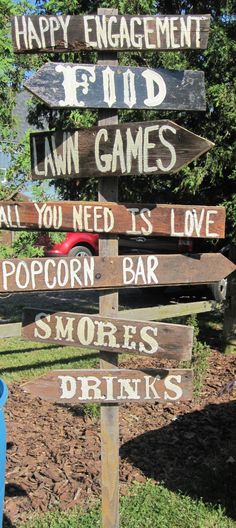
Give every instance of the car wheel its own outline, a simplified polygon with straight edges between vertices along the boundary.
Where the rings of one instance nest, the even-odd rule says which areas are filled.
[[[216,301],[221,302],[225,301],[226,297],[227,287],[227,279],[223,279],[217,283],[215,283],[211,284],[211,290]]]
[[[89,257],[93,255],[92,251],[88,247],[81,245],[79,245],[74,247],[69,251],[68,256],[73,257],[82,257],[89,256]]]

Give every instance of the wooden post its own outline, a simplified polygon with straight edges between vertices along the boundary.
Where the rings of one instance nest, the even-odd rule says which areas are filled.
[[[101,404],[101,471],[102,493],[102,528],[119,528],[119,411],[118,404]],[[118,201],[118,177],[105,177],[99,179],[98,190],[98,201]],[[118,309],[118,292],[110,290],[108,294],[106,291],[100,293],[99,300],[99,314],[105,316],[113,316],[117,315]],[[114,256],[118,255],[118,237],[101,234],[99,241],[99,256]],[[99,116],[98,125],[101,126],[118,123],[118,114],[117,110],[107,109],[99,110]],[[118,367],[118,356],[114,353],[107,353],[101,350],[100,355],[100,365],[101,369]],[[117,53],[107,52],[100,52],[99,56],[98,65],[118,66]],[[97,13],[100,15],[114,15],[118,14],[118,9],[108,9],[98,8]]]
[[[226,306],[224,316],[223,334],[224,346],[224,354],[236,354],[236,272],[234,272],[228,277],[227,291]],[[232,245],[230,251],[230,257],[233,262],[236,262],[236,245]]]

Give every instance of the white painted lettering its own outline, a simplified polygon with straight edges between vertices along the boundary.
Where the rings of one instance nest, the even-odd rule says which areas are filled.
[[[133,334],[134,335],[135,335],[137,330],[135,326],[129,325],[123,325],[124,331],[124,343],[122,346],[122,348],[129,350],[134,350],[136,349],[136,345],[135,341],[132,341]]]
[[[96,79],[95,66],[74,66],[66,65],[66,66],[61,63],[54,68],[57,73],[62,73],[63,77],[63,81],[62,84],[64,88],[65,99],[59,101],[59,106],[80,107],[84,107],[85,105],[84,101],[79,100],[77,96],[78,89],[81,89],[84,95],[88,94],[89,88],[90,83],[94,83]],[[82,81],[77,81],[77,72],[82,73]]]
[[[176,131],[177,132],[175,128],[168,125],[163,125],[160,127],[159,134],[160,142],[170,151],[171,157],[169,164],[166,168],[164,166],[160,157],[157,161],[157,166],[164,172],[169,172],[172,170],[176,163],[176,154],[175,147],[168,141],[164,138],[163,133],[168,130],[169,131],[175,135],[176,135]]]
[[[176,30],[178,33],[178,29],[179,29],[177,25],[175,25],[175,22],[179,20],[179,17],[172,17],[174,16],[170,17],[170,34],[171,46],[174,50],[175,49],[180,47],[180,44],[177,42],[175,42],[175,34]]]
[[[140,331],[140,336],[143,341],[149,345],[148,349],[141,341],[140,343],[139,350],[140,352],[144,352],[151,355],[158,351],[159,346],[157,341],[155,338],[157,335],[158,329],[150,326],[144,326]],[[153,337],[152,335],[148,334],[153,334]]]
[[[36,338],[45,339],[49,339],[51,336],[51,328],[49,323],[50,323],[51,316],[43,312],[37,313],[37,314],[35,318],[34,337]],[[41,332],[38,331],[41,330]]]
[[[172,380],[175,380],[179,385],[181,382],[181,375],[168,375],[164,380],[164,384],[166,389],[175,394],[172,397],[166,390],[164,393],[164,398],[165,400],[176,401],[180,399],[183,393],[182,387],[172,382]]]
[[[150,376],[146,376],[145,374],[144,378],[145,382],[145,395],[144,400],[149,400],[153,398],[153,397],[156,399],[160,399],[160,397],[157,392],[155,386],[156,381],[160,379],[159,376],[156,376],[153,382],[149,381],[153,378]]]
[[[211,232],[210,229],[210,225],[213,224],[214,224],[215,220],[213,219],[211,219],[211,215],[217,215],[217,211],[213,210],[208,210],[206,214],[206,236],[208,237],[215,238],[219,238],[219,234],[215,232]]]
[[[24,16],[21,17],[22,24],[22,28],[20,31],[18,21],[18,17],[15,16],[14,18],[15,34],[17,49],[20,50],[21,48],[21,35],[23,38],[23,44],[22,48],[24,45],[27,50],[29,46],[28,44],[27,31],[26,17]]]
[[[102,396],[100,387],[101,383],[99,379],[94,376],[88,376],[86,377],[77,377],[77,381],[81,382],[81,396],[78,397],[78,400],[96,400],[100,401],[105,399],[105,396]],[[91,397],[90,393],[92,393]]]
[[[153,21],[153,17],[147,17],[143,18],[144,37],[145,43],[145,47],[148,49],[153,49],[155,48],[155,44],[150,42],[150,34],[151,36],[154,32],[154,30],[153,29],[148,27],[149,22],[151,22]]]
[[[116,101],[116,96],[115,81],[114,76],[115,78],[115,72],[108,66],[102,71],[103,81],[103,94],[104,102],[108,105],[109,109]]]
[[[93,321],[89,318],[90,317],[85,316],[80,319],[80,320],[77,327],[77,335],[79,340],[82,345],[87,346],[94,342],[94,338],[95,326]]]
[[[71,376],[67,376],[59,375],[57,380],[61,380],[60,389],[61,389],[61,393],[60,398],[63,399],[72,399],[76,394],[76,379]]]
[[[161,75],[157,72],[150,69],[146,69],[142,74],[146,81],[147,98],[144,100],[144,104],[148,107],[159,106],[164,100],[166,96],[166,85],[164,80]],[[158,93],[159,94],[155,95],[157,86],[158,88]]]
[[[56,316],[56,335],[55,339],[61,341],[59,340],[64,340],[70,342],[74,342],[73,335],[73,324],[75,320],[75,318],[69,317]]]
[[[117,379],[117,381],[120,385],[120,395],[117,396],[117,400],[127,400],[131,399],[138,400],[141,398],[138,394],[138,384],[142,382],[141,381],[140,379]],[[134,385],[132,387],[131,383],[132,384]]]
[[[95,346],[104,347],[116,348],[120,348],[120,346],[116,341],[115,335],[117,331],[116,327],[112,322],[95,321],[94,324],[97,325],[97,341],[93,343]]]

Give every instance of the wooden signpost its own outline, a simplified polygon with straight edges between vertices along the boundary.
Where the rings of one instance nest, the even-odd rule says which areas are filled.
[[[30,309],[24,312],[22,335],[27,338],[100,350],[100,369],[55,371],[24,385],[24,390],[47,400],[65,403],[100,402],[101,409],[102,528],[119,528],[119,431],[118,402],[173,402],[190,399],[192,395],[192,371],[185,369],[170,370],[164,369],[132,370],[118,369],[118,354],[122,352],[150,357],[190,359],[193,336],[193,329],[182,326],[140,321],[126,321],[118,318],[118,292],[114,288],[184,284],[200,284],[218,282],[235,270],[235,266],[221,254],[119,256],[117,234],[207,238],[219,238],[224,236],[225,211],[219,207],[147,204],[118,204],[118,176],[145,174],[160,175],[174,173],[212,147],[212,143],[168,120],[150,122],[118,124],[118,115],[115,109],[202,110],[206,109],[204,73],[199,71],[184,71],[119,66],[115,51],[136,50],[174,50],[206,48],[209,31],[210,15],[145,16],[139,15],[119,16],[117,10],[98,9],[97,15],[78,16],[48,15],[14,17],[12,25],[14,48],[17,53],[78,51],[85,48],[100,51],[98,65],[48,62],[24,84],[26,88],[51,108],[98,108],[99,127],[82,130],[37,133],[31,135],[32,174],[34,179],[99,177],[99,202],[61,202],[25,204],[4,202],[0,205],[0,227],[6,229],[29,229],[59,231],[82,231],[99,233],[99,257],[28,259],[7,259],[0,261],[0,292],[78,289],[101,289],[99,315],[52,312]]]
[[[62,16],[47,15],[35,16],[15,16],[12,23],[12,31],[14,51],[18,53],[35,52],[47,53],[52,52],[79,51],[83,49],[108,50],[145,50],[152,49],[169,51],[173,50],[206,48],[208,39],[210,22],[210,15],[161,16],[104,15],[98,15],[76,16],[72,15]]]
[[[222,207],[191,205],[134,204],[118,204],[114,202],[88,202],[84,201],[78,202],[7,202],[1,201],[0,206],[0,229],[46,231],[67,231],[115,234],[138,235],[148,236],[152,235],[178,237],[205,238],[225,238],[225,209]]]
[[[23,314],[22,331],[22,336],[30,340],[76,346],[84,348],[107,351],[117,353],[124,353],[167,359],[189,360],[191,357],[193,342],[193,329],[188,326],[164,323],[155,323],[140,321],[133,321],[131,323],[126,320],[104,317],[88,314],[83,314],[63,312],[41,311],[30,308],[24,310]]]
[[[200,71],[184,71],[116,66],[108,66],[67,63],[56,63],[50,62],[45,64],[31,77],[24,84],[25,88],[51,108],[107,108],[180,110],[206,110],[204,73]]]
[[[140,370],[116,369],[91,369],[79,370],[61,370],[50,372],[36,380],[27,383],[23,385],[25,391],[51,402],[76,404],[81,403],[114,403],[125,402],[148,403],[157,402],[162,403],[170,401],[174,402],[190,400],[192,397],[192,370],[186,369],[173,369],[169,370],[161,369],[144,369]]]
[[[31,145],[32,179],[98,177],[109,175],[120,176],[145,174],[149,175],[174,173],[213,147],[213,143],[191,132],[169,120],[161,120],[141,123],[136,122],[127,124],[96,127],[67,131],[35,133],[31,135]]]
[[[226,277],[235,270],[235,265],[221,254],[203,253],[201,254],[181,255],[163,255],[123,256],[107,256],[71,258],[45,258],[7,259],[0,261],[0,292],[35,291],[75,289],[104,289],[166,285],[189,284],[201,284],[217,282]]]

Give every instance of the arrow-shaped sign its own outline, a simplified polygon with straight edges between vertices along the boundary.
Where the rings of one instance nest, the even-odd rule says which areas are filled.
[[[184,284],[199,284],[218,282],[236,269],[235,265],[221,254],[197,254],[192,256],[180,255],[155,255],[133,256],[99,257],[24,259],[9,259],[0,261],[0,292],[35,291],[73,289],[95,289],[133,287]]]
[[[206,238],[224,238],[225,222],[225,207],[191,205],[133,204],[118,204],[114,202],[88,202],[84,201],[62,202],[4,202],[0,203],[0,229],[20,230],[64,231],[125,234],[129,236],[134,235],[142,235],[146,237],[156,235],[160,236]]]
[[[42,66],[24,85],[32,94],[40,98],[44,103],[53,108],[124,108],[129,109],[134,108],[176,110],[206,110],[204,78],[204,73],[200,71],[184,71],[116,66],[116,67],[68,63],[54,63],[50,62]]]
[[[91,349],[108,351],[118,353],[125,353],[166,359],[187,360],[191,359],[193,340],[193,329],[188,326],[163,323],[156,323],[144,321],[134,321],[130,322],[126,320],[103,317],[95,315],[64,312],[55,312],[29,308],[23,311],[22,336],[25,338],[42,342],[49,342]]]
[[[76,404],[89,402],[100,403],[123,403],[133,401],[137,403],[150,403],[156,401],[161,402],[191,400],[192,396],[192,370],[184,369],[155,369],[129,370],[124,369],[104,370],[88,369],[82,370],[58,370],[50,372],[39,378],[23,385],[22,387],[24,391],[48,401],[62,403]]]
[[[112,50],[164,50],[169,51],[173,50],[206,48],[208,39],[210,22],[210,15],[188,15],[184,16],[162,15],[155,16],[127,15],[123,16],[115,15],[71,15],[61,16],[47,15],[38,16],[17,16],[12,19],[12,33],[15,53],[51,52],[80,51],[81,49]]]
[[[149,175],[174,173],[213,147],[213,143],[168,120],[160,120],[149,122],[140,122],[66,131],[35,133],[31,135],[31,166],[33,179],[60,178],[102,177],[108,175],[120,176],[145,174]]]

